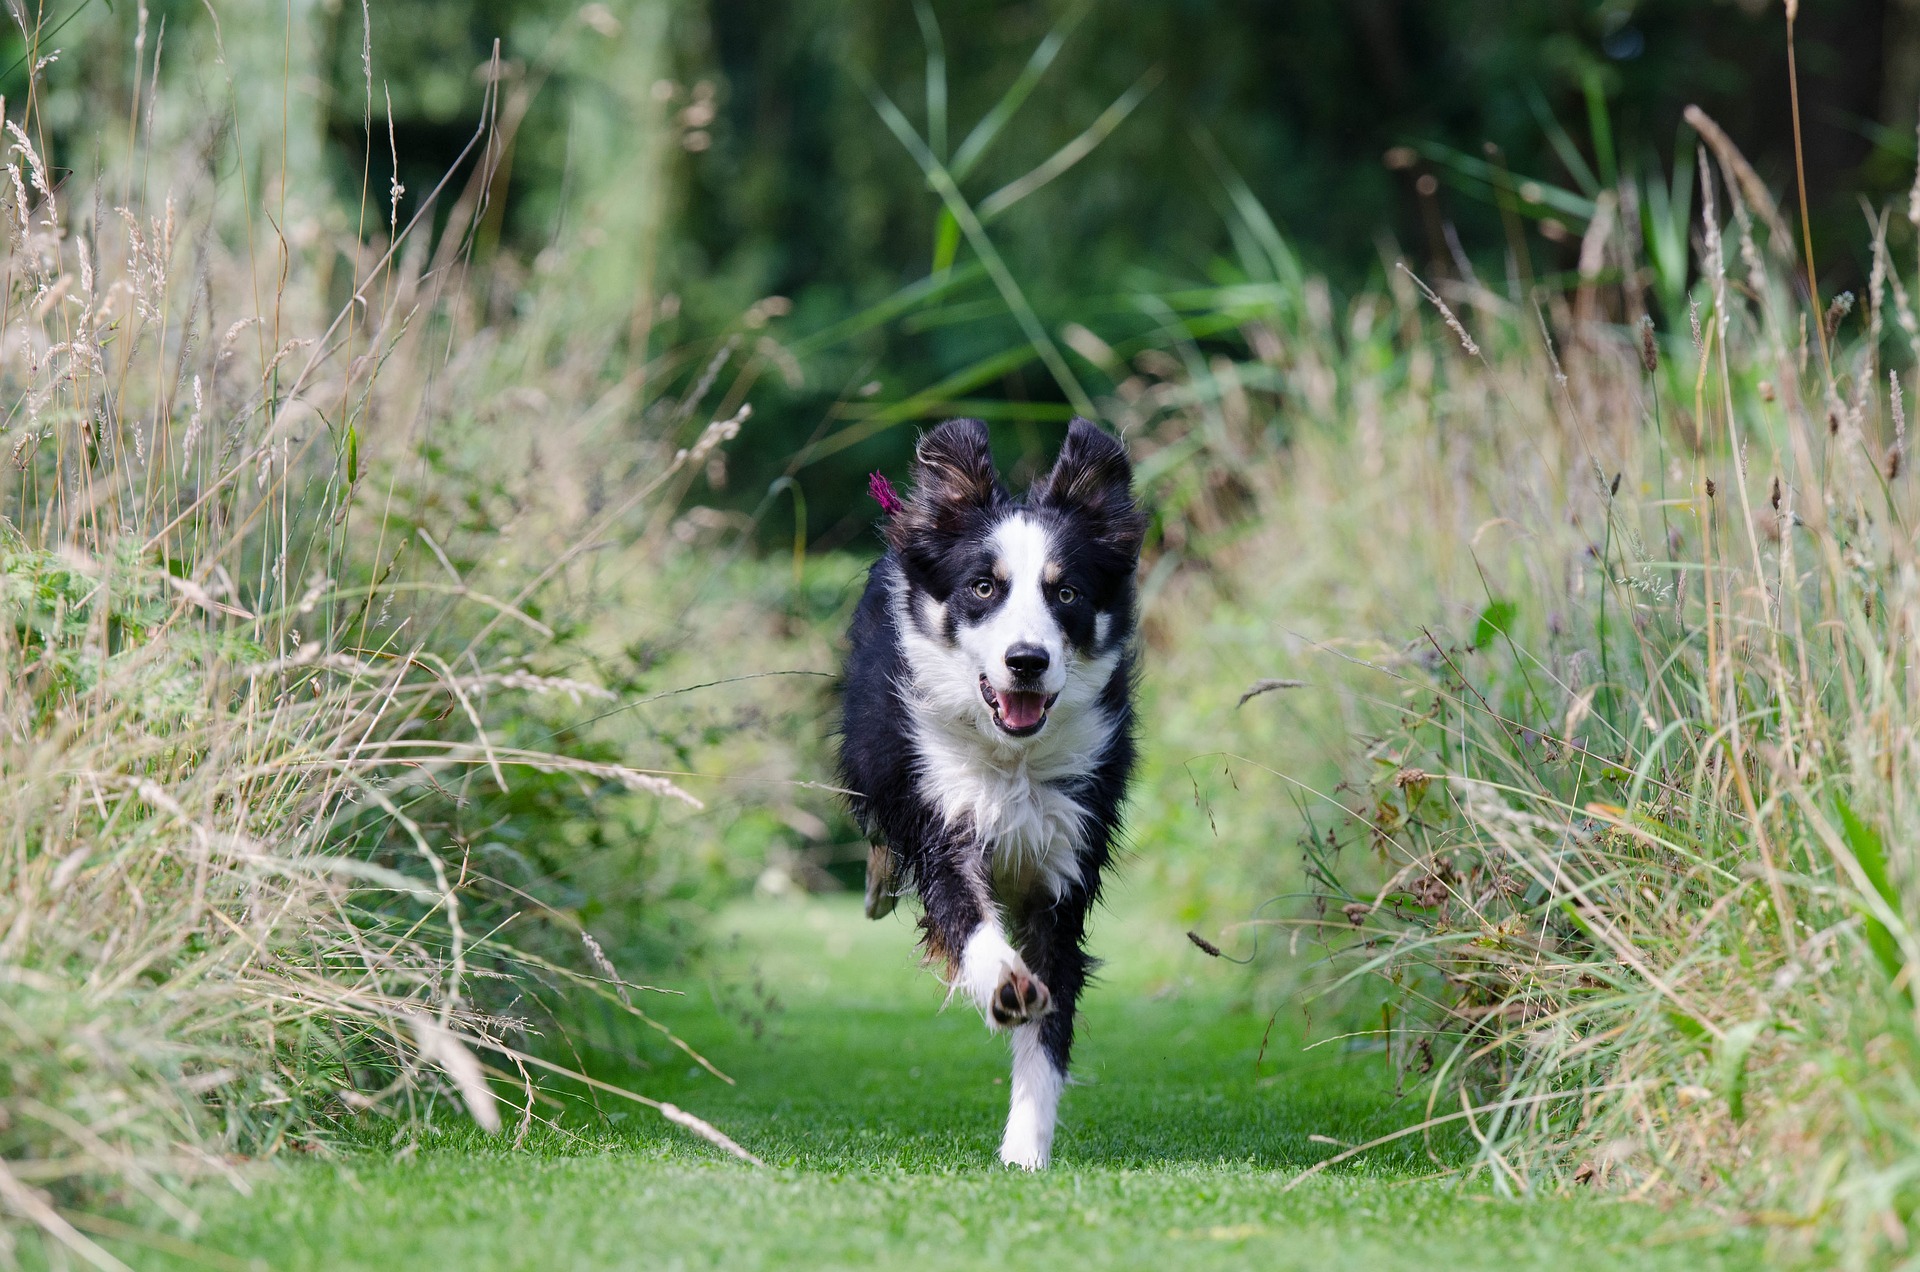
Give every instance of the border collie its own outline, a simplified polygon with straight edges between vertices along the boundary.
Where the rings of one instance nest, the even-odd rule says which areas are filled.
[[[1084,419],[1073,420],[1056,463],[1023,498],[1011,497],[996,475],[983,421],[949,420],[920,440],[905,502],[876,475],[888,550],[873,567],[851,625],[840,758],[853,812],[871,840],[866,913],[882,918],[905,887],[919,894],[924,950],[994,1029],[1012,1032],[1011,1107],[1000,1152],[1002,1162],[1032,1170],[1047,1166],[1070,1054],[1075,1006],[1092,964],[1083,948],[1087,919],[1119,833],[1120,806],[1133,767],[1134,577],[1146,521],[1131,494],[1132,469],[1121,443]]]

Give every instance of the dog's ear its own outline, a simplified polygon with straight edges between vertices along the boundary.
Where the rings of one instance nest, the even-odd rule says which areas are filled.
[[[1146,516],[1135,503],[1131,492],[1132,468],[1123,444],[1088,420],[1077,417],[1071,421],[1065,442],[1052,469],[1035,484],[1031,497],[1036,507],[1049,507],[1084,519],[1097,542],[1131,561],[1138,558],[1147,523]]]
[[[975,512],[991,508],[1007,498],[994,469],[987,426],[979,419],[953,419],[939,426],[919,440],[912,472],[912,490],[900,512],[889,519],[884,531],[891,545],[904,550],[915,538],[927,534],[959,534],[967,528]]]

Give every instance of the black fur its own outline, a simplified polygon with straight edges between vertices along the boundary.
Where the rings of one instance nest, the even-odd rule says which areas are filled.
[[[870,837],[891,847],[900,886],[910,885],[920,898],[925,949],[957,976],[963,946],[980,923],[999,911],[1010,941],[1051,994],[1052,1010],[1041,1019],[1041,1040],[1059,1072],[1067,1071],[1076,1007],[1092,963],[1083,949],[1088,918],[1120,835],[1120,810],[1136,759],[1133,706],[1136,568],[1146,521],[1130,492],[1131,469],[1121,443],[1085,420],[1073,420],[1056,464],[1023,499],[1011,496],[995,476],[984,423],[955,419],[926,435],[917,450],[912,493],[883,528],[889,549],[874,566],[852,622],[843,693],[840,769],[853,812]],[[1056,899],[1043,886],[1010,896],[993,892],[991,851],[969,824],[950,825],[920,786],[920,765],[903,688],[910,680],[894,594],[901,589],[945,603],[945,641],[999,600],[973,595],[995,526],[1020,511],[1046,527],[1062,584],[1078,594],[1049,608],[1074,651],[1087,658],[1113,650],[1119,659],[1097,703],[1112,719],[1110,741],[1091,768],[1059,781],[1087,809],[1087,826],[1065,893]],[[1095,616],[1111,615],[1105,642],[1099,643]]]

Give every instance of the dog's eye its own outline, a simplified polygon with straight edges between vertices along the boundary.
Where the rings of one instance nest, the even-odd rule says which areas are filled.
[[[971,589],[975,596],[981,599],[989,599],[994,595],[995,585],[991,579],[982,578],[977,580],[971,585]]]
[[[1057,591],[1057,599],[1061,605],[1071,605],[1078,595],[1075,589],[1069,586],[1062,586]]]

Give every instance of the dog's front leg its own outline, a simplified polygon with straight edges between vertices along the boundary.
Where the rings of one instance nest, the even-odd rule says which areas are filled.
[[[1003,1163],[1032,1171],[1048,1167],[1060,1100],[1065,1084],[1065,1068],[1055,1061],[1048,1036],[1053,1016],[1020,1025],[1012,1031],[1012,1069],[1009,1111],[999,1155]]]
[[[994,1027],[1011,1028],[1042,1017],[1052,1004],[1048,988],[1007,940],[989,887],[986,849],[969,833],[960,830],[941,837],[924,856],[917,873],[924,914],[922,922],[929,951],[947,962],[950,984],[969,999]]]
[[[1083,948],[1089,896],[1084,889],[1076,888],[1063,897],[1023,913],[1018,924],[1018,944],[1051,989],[1053,1009],[1043,1017],[1013,1030],[1013,1058],[1009,1114],[1000,1151],[1001,1161],[1030,1170],[1043,1169],[1049,1164],[1060,1098],[1065,1086],[1073,1038],[1076,1001],[1085,983],[1090,962]]]

